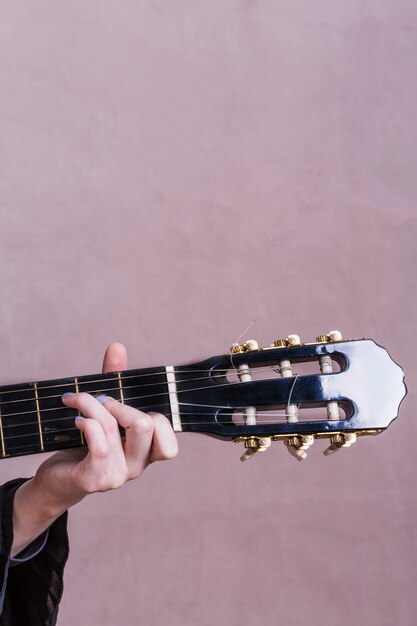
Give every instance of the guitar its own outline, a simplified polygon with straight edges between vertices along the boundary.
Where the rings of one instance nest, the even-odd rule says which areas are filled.
[[[270,347],[262,348],[253,340],[233,345],[229,353],[185,366],[168,366],[18,384],[0,387],[0,452],[2,458],[57,450],[85,445],[82,433],[74,426],[74,419],[78,413],[62,404],[61,395],[66,391],[106,394],[143,411],[163,412],[170,420],[174,431],[203,433],[221,439],[244,443],[245,451],[240,460],[246,460],[267,449],[273,441],[283,441],[290,453],[298,460],[303,460],[315,439],[330,438],[330,444],[323,454],[329,454],[352,445],[359,436],[380,434],[396,418],[400,404],[406,394],[403,371],[391,358],[386,350],[371,339],[344,340],[338,330],[318,337],[315,342],[302,344],[297,334],[276,341]]]

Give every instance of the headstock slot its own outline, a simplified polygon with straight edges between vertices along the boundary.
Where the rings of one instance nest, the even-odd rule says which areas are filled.
[[[256,414],[256,426],[264,425],[283,424],[288,421],[287,407],[282,405],[267,409],[261,406],[255,406]],[[308,406],[298,405],[298,424],[323,422],[328,419],[326,402]],[[238,427],[248,428],[245,409],[235,409],[234,411],[222,410],[217,413],[217,421],[221,424],[232,424]],[[347,401],[339,403],[340,419],[347,422],[352,416],[355,408]]]
[[[319,357],[310,357],[308,358],[299,358],[291,359],[292,369],[292,376],[296,377],[312,375],[317,375],[321,374]],[[280,364],[278,362],[265,365],[251,362],[249,369],[252,381],[262,380],[279,379],[282,377]],[[225,372],[218,372],[219,377],[225,376],[228,382],[233,383],[241,382],[239,375],[240,373],[237,367],[232,367]],[[334,354],[331,357],[333,368],[333,374],[340,372],[346,367],[346,361],[343,356]],[[216,369],[212,375],[216,377]]]

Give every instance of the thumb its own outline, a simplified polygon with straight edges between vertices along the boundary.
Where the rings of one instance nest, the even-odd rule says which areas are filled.
[[[111,343],[107,348],[104,356],[102,369],[103,373],[105,373],[117,371],[121,371],[127,369],[127,352],[126,348],[123,344],[119,343]]]

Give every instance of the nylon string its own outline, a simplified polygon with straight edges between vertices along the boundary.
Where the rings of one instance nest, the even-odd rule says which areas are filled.
[[[11,404],[30,402],[34,402],[34,397],[19,399],[0,402],[1,407]],[[118,382],[118,378],[93,381],[77,381],[80,388],[84,385],[89,385],[95,382],[101,382],[105,383],[110,380],[112,382]],[[96,390],[88,392],[94,394],[119,391],[118,387],[114,388],[100,388]],[[278,372],[272,367],[258,367],[252,371],[256,373],[271,372]],[[176,380],[177,384],[193,382],[207,379],[207,376],[193,378],[188,380]],[[58,387],[62,387],[68,390],[69,383],[65,384],[45,387],[38,387],[38,391],[42,392],[45,389],[53,389]],[[166,380],[160,382],[140,384],[140,388],[159,386],[166,383]],[[17,390],[0,392],[4,394],[17,392],[22,393],[32,393],[34,388]],[[59,398],[63,395],[61,393],[56,395],[41,396],[40,401]],[[161,394],[153,394],[142,396],[133,397],[132,400],[148,397],[155,397],[159,395],[169,395],[168,391]],[[213,389],[241,383],[229,381],[226,383],[216,385]],[[197,391],[203,389],[207,389],[207,387],[198,387],[176,392],[178,393]],[[123,385],[123,391],[136,388],[139,385],[133,385],[127,386]],[[223,379],[223,374],[210,376],[211,380],[218,378]],[[25,412],[10,414],[3,414],[3,417],[24,414]],[[60,408],[68,408],[66,407],[58,407],[51,409],[43,409],[42,412],[49,410],[56,410]],[[254,380],[248,382],[259,382],[266,379]],[[293,378],[297,378],[299,374],[294,374]],[[231,372],[228,368],[225,372]],[[208,372],[214,371],[212,370],[205,370]],[[138,378],[133,376],[128,378]],[[28,411],[25,413],[30,413],[33,411]],[[164,371],[162,375],[166,376]],[[275,379],[280,381],[280,378]]]
[[[89,381],[80,381],[79,379],[84,377],[68,377],[72,382],[68,382],[52,385],[37,387],[41,390],[60,388],[68,388],[68,385],[75,384],[75,379],[77,379],[79,385],[84,385],[103,382],[114,382],[118,383],[118,376],[111,378],[106,378],[104,373],[101,378]],[[115,373],[120,373],[124,381],[132,378],[138,378],[138,379],[150,376],[163,376],[164,380],[159,383],[140,384],[143,386],[150,386],[166,383],[166,372],[165,369],[161,372],[156,372],[145,374],[139,374],[123,375],[123,371]],[[225,368],[213,368],[209,369],[197,369],[183,370],[183,369],[176,371],[177,375],[185,373],[199,373],[222,372],[225,374],[231,371],[231,367]],[[23,389],[25,388],[7,390],[7,385],[0,388],[0,394],[3,393],[8,394],[29,392],[33,390],[32,388]],[[274,366],[255,367],[254,370],[260,372],[265,371],[274,370]],[[37,381],[36,385],[42,385],[42,381]],[[205,380],[205,376],[200,378]],[[176,381],[179,382],[188,382],[186,381]],[[34,384],[34,382],[30,382],[29,384]],[[47,396],[51,398],[55,396]]]
[[[282,412],[274,413],[270,413],[266,416],[262,417],[262,410],[257,418],[257,424],[266,424],[271,423],[272,418],[276,423],[287,421],[287,414]],[[138,379],[150,376],[165,376],[165,372],[157,373],[156,372],[144,374],[133,374],[128,376],[124,376],[123,381],[132,378]],[[230,368],[202,369],[183,370],[177,374],[189,372],[229,372]],[[230,409],[230,406],[210,405],[202,405],[180,402],[179,405],[188,406],[203,407],[217,409]],[[154,399],[158,396],[169,396],[169,392],[164,392],[159,394],[143,395],[130,398],[128,403],[134,400],[138,400],[146,398],[150,398]],[[92,384],[95,382],[119,382],[118,376],[111,378],[101,378],[94,381],[77,382],[81,386],[84,384]],[[72,409],[65,406],[60,406],[44,409],[42,409],[42,414],[52,410],[55,414],[59,411],[67,411]],[[42,425],[47,423],[61,421],[67,419],[72,419],[76,416],[63,416],[45,420],[42,419]],[[33,425],[33,421],[24,423],[4,425],[3,430],[8,430],[29,425]],[[34,414],[37,412],[33,410],[10,414],[3,414],[2,417],[15,417],[26,414]],[[41,389],[68,388],[69,382],[38,388]],[[206,386],[202,387],[198,387],[177,391],[178,395],[182,393],[210,389]],[[202,426],[213,424],[213,420],[206,422],[201,421],[193,422],[185,422],[185,424]],[[278,371],[271,366],[253,368],[255,372],[274,371]],[[3,406],[11,403],[33,401],[33,398],[25,398],[27,399],[8,401],[1,404]],[[222,414],[224,417],[231,416],[239,412],[243,407],[237,407],[231,412]],[[75,425],[64,429],[60,429],[59,433],[68,431],[79,432]],[[241,383],[226,382],[228,383],[216,385],[214,389],[225,387]],[[19,389],[5,392],[3,393],[20,393],[33,390],[31,389]],[[197,380],[205,380],[207,376],[193,378],[189,381],[177,381],[178,383],[185,382],[193,382]],[[25,437],[38,434],[37,432],[30,434],[22,434],[12,436],[15,438]],[[165,380],[158,383],[143,384],[142,386],[150,387],[163,384]],[[101,392],[118,392],[117,388],[105,389],[98,390]],[[292,393],[298,374],[295,374],[294,380],[290,393],[290,398]],[[61,394],[53,396],[49,396],[41,399],[60,398]],[[140,407],[141,411],[152,407],[155,403],[151,405]],[[156,405],[159,407],[170,407],[170,403]],[[193,412],[193,416],[203,416],[207,413],[199,413]],[[211,378],[224,378],[223,374],[217,374]],[[14,447],[13,451],[23,447],[27,448],[27,445]],[[133,385],[128,387],[123,386],[123,390],[137,387]],[[274,418],[282,418],[277,420]]]

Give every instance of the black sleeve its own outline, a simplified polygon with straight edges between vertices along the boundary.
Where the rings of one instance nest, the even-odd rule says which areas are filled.
[[[35,556],[19,563],[15,561],[11,564],[10,554],[13,542],[13,502],[15,491],[26,479],[15,479],[0,487],[0,520],[1,524],[0,533],[0,626],[52,626],[56,624],[59,605],[63,590],[63,571],[68,556],[67,513],[63,514],[50,526],[44,547],[39,551],[34,549]]]

